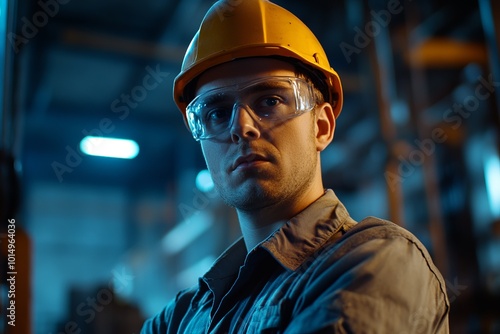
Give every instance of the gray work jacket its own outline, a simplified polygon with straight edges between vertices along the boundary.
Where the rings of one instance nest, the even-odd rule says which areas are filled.
[[[393,223],[372,217],[356,223],[332,191],[328,190],[325,194],[247,254],[244,242],[241,238],[225,251],[195,287],[182,291],[158,314],[145,322],[141,333],[287,333],[291,334],[326,333],[449,333],[448,317],[450,308],[444,281],[424,246],[409,232]]]

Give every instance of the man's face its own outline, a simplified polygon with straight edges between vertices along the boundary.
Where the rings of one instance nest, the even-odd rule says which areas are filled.
[[[225,202],[241,211],[255,211],[275,204],[291,202],[298,196],[302,196],[320,176],[319,153],[315,140],[315,117],[312,111],[286,121],[268,125],[264,125],[244,108],[235,108],[234,120],[227,132],[212,139],[200,140],[203,153],[217,190]],[[282,76],[295,77],[294,67],[288,63],[279,60],[266,58],[250,58],[222,64],[209,70],[200,76],[196,91],[196,96],[216,88],[233,85],[267,77]]]

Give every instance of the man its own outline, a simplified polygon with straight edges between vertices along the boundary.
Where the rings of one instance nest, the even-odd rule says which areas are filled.
[[[319,154],[332,142],[337,117],[342,107],[342,90],[339,76],[330,66],[324,51],[312,33],[300,20],[284,9],[264,0],[240,0],[231,4],[219,1],[209,10],[188,49],[181,70],[174,83],[174,97],[195,139],[199,140],[208,167],[221,198],[236,209],[243,236],[223,254],[193,288],[183,291],[162,311],[144,324],[143,333],[448,333],[449,304],[444,281],[424,247],[412,234],[392,223],[371,217],[359,223],[354,221],[332,191],[323,189]]]

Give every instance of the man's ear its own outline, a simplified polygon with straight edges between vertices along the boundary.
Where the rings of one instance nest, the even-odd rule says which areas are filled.
[[[316,147],[318,152],[322,151],[330,144],[333,139],[336,125],[336,120],[334,114],[333,109],[330,103],[325,102],[316,107],[315,124],[316,134],[315,132],[316,142]]]

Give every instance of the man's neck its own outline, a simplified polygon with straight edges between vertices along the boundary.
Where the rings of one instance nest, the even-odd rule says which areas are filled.
[[[296,215],[324,194],[324,190],[322,187],[318,190],[313,192],[299,201],[292,203],[281,203],[278,205],[254,212],[249,212],[237,210],[238,218],[240,226],[247,250],[249,252],[259,244],[280,228],[290,219]]]
[[[249,253],[256,246],[272,234],[277,230],[282,227],[286,220],[282,220],[267,224],[263,225],[251,224],[248,219],[245,219],[242,214],[239,213],[240,226],[247,250]]]

